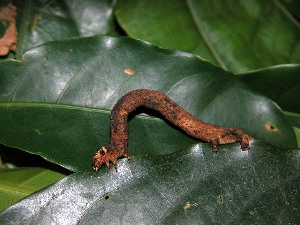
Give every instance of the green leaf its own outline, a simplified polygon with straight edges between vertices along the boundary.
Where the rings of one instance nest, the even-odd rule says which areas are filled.
[[[0,20],[0,38],[2,38],[5,33],[6,29],[7,29],[7,25],[5,24]]]
[[[299,148],[300,146],[300,129],[296,127],[294,127],[294,129],[297,141],[298,145]]]
[[[4,225],[9,224],[15,224],[21,221],[26,224],[168,224],[295,224],[300,220],[300,172],[298,164],[300,149],[282,151],[261,142],[252,142],[250,151],[241,151],[240,146],[236,144],[222,146],[222,150],[217,153],[212,153],[209,144],[201,144],[195,145],[185,150],[162,156],[134,156],[129,164],[127,159],[119,160],[119,171],[111,170],[107,173],[105,169],[98,172],[78,173],[70,176],[50,187],[34,194],[4,211],[0,215],[0,223]]]
[[[293,113],[289,112],[285,112],[286,117],[288,118],[290,122],[293,126],[298,127],[300,128],[300,114]]]
[[[213,0],[189,0],[183,1],[179,0],[167,1],[129,0],[121,0],[117,2],[116,10],[116,14],[118,21],[124,30],[132,37],[152,42],[164,48],[170,48],[184,50],[198,55],[231,72],[238,73],[279,64],[295,63],[299,63],[300,59],[300,39],[299,24],[279,1],[274,1],[270,0],[264,1],[257,0],[245,1],[235,1],[233,5],[231,0],[222,1]]]
[[[296,146],[296,140],[292,127],[279,108],[270,100],[251,90],[235,76],[205,61],[194,55],[178,51],[164,50],[148,43],[128,38],[118,38],[95,36],[62,41],[58,41],[42,45],[27,52],[23,57],[22,62],[10,60],[0,63],[0,126],[2,130],[0,134],[0,142],[5,145],[25,150],[42,156],[48,160],[63,166],[73,171],[89,171],[91,167],[92,157],[97,150],[109,141],[109,118],[110,110],[120,97],[129,91],[135,89],[144,88],[156,90],[165,93],[185,109],[203,121],[223,126],[241,128],[257,139],[266,141],[276,146],[287,148]],[[171,126],[161,119],[144,115],[131,119],[129,129],[129,150],[131,155],[148,154],[164,154],[180,150],[188,147],[197,142],[182,132]],[[142,111],[152,115],[152,111]],[[133,74],[128,74],[128,68]]]
[[[14,169],[0,169],[0,211],[4,210],[4,209],[23,198],[35,192],[56,182],[60,180],[65,177],[64,175],[53,171],[40,168],[16,168]]]
[[[291,113],[289,112],[285,112],[285,114],[288,119],[294,128],[294,130],[296,137],[298,145],[299,148],[300,146],[300,114]]]
[[[76,24],[79,30],[81,36],[89,36],[97,34],[115,34],[115,28],[113,12],[115,6],[116,0],[102,0],[100,1],[90,0],[81,1],[67,0],[64,1],[67,6],[68,10],[71,14],[72,18]],[[60,1],[57,2],[60,3]]]
[[[300,96],[300,64],[288,64],[286,65],[280,65],[246,73],[240,75],[243,81],[245,81],[249,86],[263,94],[269,97],[281,106],[284,110],[292,112],[300,113],[300,106],[299,102]]]
[[[300,109],[299,103],[300,95],[300,64],[288,64],[284,65],[280,65],[266,68],[238,75],[244,81],[251,87],[257,91],[269,97],[277,103],[281,107],[286,110],[285,114],[288,119],[293,126],[300,128],[300,115],[299,117]],[[298,129],[294,129],[298,142],[299,147],[299,138]]]
[[[113,13],[113,9],[115,2],[114,0],[108,0],[96,1],[92,0],[80,1],[73,1],[71,0],[59,1],[29,0],[25,1],[19,0],[14,0],[13,3],[17,8],[18,15],[17,19],[18,33],[17,58],[19,59],[25,51],[33,47],[50,41],[71,38],[69,37],[88,36],[96,34],[110,34],[114,33]]]

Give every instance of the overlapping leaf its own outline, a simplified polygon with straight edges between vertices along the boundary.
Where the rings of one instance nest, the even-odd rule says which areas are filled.
[[[113,11],[115,0],[92,1],[94,0],[78,1],[67,0],[65,1],[57,1],[29,0],[25,1],[19,0],[14,0],[10,3],[17,7],[18,33],[17,58],[20,59],[24,52],[32,47],[51,41],[72,38],[70,37],[90,36],[96,34],[114,34]]]
[[[0,136],[1,143],[41,155],[51,161],[64,166],[74,171],[90,170],[91,160],[93,155],[97,149],[109,141],[109,119],[110,109],[122,95],[131,90],[141,88],[153,89],[165,93],[192,114],[205,121],[219,125],[241,128],[251,134],[254,138],[264,140],[274,145],[282,147],[289,147],[296,146],[296,141],[292,128],[278,107],[268,99],[252,91],[231,74],[206,62],[195,56],[184,52],[164,50],[150,44],[128,38],[117,38],[97,36],[93,37],[54,42],[37,47],[27,52],[24,56],[22,62],[10,60],[0,63],[0,125],[2,129]],[[141,154],[163,154],[179,150],[187,147],[196,142],[160,119],[147,116],[141,116],[131,121],[130,126],[129,148],[132,155]]]
[[[299,103],[300,95],[300,64],[289,64],[287,65],[281,65],[267,68],[256,71],[248,72],[250,73],[241,74],[240,77],[250,86],[254,89],[265,95],[269,97],[276,102],[286,111],[300,113],[300,107]]]
[[[75,171],[90,170],[91,157],[98,148],[109,141],[109,115],[111,107],[121,95],[132,89],[147,88],[164,92],[193,114],[206,121],[217,124],[242,128],[258,139],[262,139],[282,147],[295,146],[295,137],[289,124],[277,106],[269,100],[254,92],[229,74],[192,55],[181,52],[163,50],[149,44],[125,38],[92,37],[51,43],[33,49],[25,54],[21,62],[8,60],[0,65],[0,125],[4,132],[0,134],[1,143],[41,155],[49,160]],[[298,150],[280,150],[260,142],[252,143],[250,151],[242,152],[237,144],[222,146],[220,153],[212,154],[208,144],[191,145],[196,142],[160,119],[142,115],[133,118],[130,123],[130,151],[132,155],[148,154],[148,156],[133,156],[131,165],[121,159],[118,174],[112,169],[108,174],[103,170],[98,173],[78,173],[69,177],[53,186],[33,195],[0,214],[0,224],[28,223],[85,224],[114,223],[131,224],[142,221],[146,223],[234,223],[274,223],[274,219],[283,223],[296,223],[299,219],[299,182]],[[46,15],[56,15],[60,19],[66,19],[67,29],[74,29],[75,22],[79,32],[89,27],[83,18],[93,18],[71,12],[84,12],[87,7],[79,7],[74,1],[56,2],[46,2]],[[38,10],[29,21],[32,31],[37,31],[44,18]],[[258,61],[245,62],[229,61],[228,65],[238,71],[253,65]],[[210,55],[213,62],[221,62],[212,50],[212,46],[205,46],[205,40],[199,48]],[[33,10],[35,2],[26,1],[25,14]],[[196,2],[188,1],[189,10],[194,13]],[[266,66],[275,60],[265,57]],[[65,8],[72,11],[60,18]],[[282,12],[275,9],[275,15],[283,16]],[[160,20],[161,24],[168,24],[169,20]],[[106,14],[110,23],[112,14]],[[293,46],[294,53],[299,48]],[[115,1],[104,1],[109,4]],[[291,43],[298,43],[293,39]],[[191,45],[195,43],[186,41]]]
[[[286,65],[280,65],[246,73],[239,75],[246,83],[254,89],[275,101],[281,107],[285,110],[285,114],[293,126],[298,140],[298,146],[300,146],[299,136],[300,120],[300,109],[299,105],[300,93],[300,64],[288,64]]]
[[[129,164],[127,160],[119,160],[119,171],[111,170],[107,173],[103,169],[98,173],[78,173],[70,176],[54,185],[27,198],[6,210],[0,214],[0,223],[4,225],[22,222],[24,224],[138,224],[258,224],[280,224],[297,223],[300,218],[299,192],[300,178],[298,161],[299,157],[299,150],[282,151],[261,142],[252,142],[250,151],[241,151],[239,144],[223,145],[219,153],[212,153],[208,144],[199,144],[185,150],[163,156],[134,156]]]
[[[225,69],[235,73],[245,72],[279,64],[294,63],[300,63],[300,40],[299,23],[293,17],[280,1],[269,0],[265,1],[254,0],[248,1],[236,1],[233,3],[229,0],[224,1],[212,0],[188,0],[158,1],[136,0],[119,0],[116,9],[116,14],[118,21],[123,28],[130,36],[155,43],[165,48],[179,49],[197,54],[202,57],[220,66]]]

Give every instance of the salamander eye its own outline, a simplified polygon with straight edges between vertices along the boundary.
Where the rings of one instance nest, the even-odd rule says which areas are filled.
[[[103,156],[107,153],[101,149],[99,152],[100,152],[101,156]]]

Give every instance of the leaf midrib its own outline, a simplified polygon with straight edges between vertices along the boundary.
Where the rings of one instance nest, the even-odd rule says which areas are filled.
[[[209,40],[205,34],[202,30],[201,25],[199,20],[197,20],[192,6],[190,0],[186,0],[187,5],[189,10],[190,10],[191,16],[192,17],[194,22],[201,37],[202,37],[206,44],[209,49],[216,60],[223,69],[228,70],[228,69],[221,58],[219,56],[216,50],[213,45]]]
[[[0,189],[9,190],[7,191],[13,192],[17,192],[23,195],[28,195],[32,193],[37,190],[35,190],[30,188],[21,187],[21,186],[8,183],[4,182],[0,182]]]
[[[97,112],[99,113],[110,114],[112,110],[100,108],[92,108],[81,106],[70,105],[64,104],[46,103],[26,102],[0,102],[0,109],[2,108],[15,107],[34,108],[51,108],[56,109],[54,108],[61,109],[76,110],[80,110],[90,112]],[[163,120],[159,118],[149,115],[143,113],[139,115],[136,115],[135,117],[148,120],[161,121]]]

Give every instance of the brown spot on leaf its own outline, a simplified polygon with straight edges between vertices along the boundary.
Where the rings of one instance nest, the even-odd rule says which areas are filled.
[[[124,73],[130,76],[131,76],[135,74],[135,71],[131,69],[124,69]]]
[[[222,204],[224,201],[224,195],[222,194],[221,193],[218,197],[218,198]]]
[[[35,29],[37,25],[39,19],[41,19],[41,15],[39,14],[35,14],[32,21],[30,30],[32,33]]]
[[[4,7],[0,8],[0,20],[3,22],[8,25],[8,26],[3,36],[1,37],[0,42],[0,56],[4,56],[8,54],[10,50],[15,51],[16,49],[17,38],[16,23],[16,16],[17,14],[15,5],[9,4]]]
[[[265,126],[266,130],[276,132],[278,131],[278,128],[275,126],[269,123],[266,123]]]

